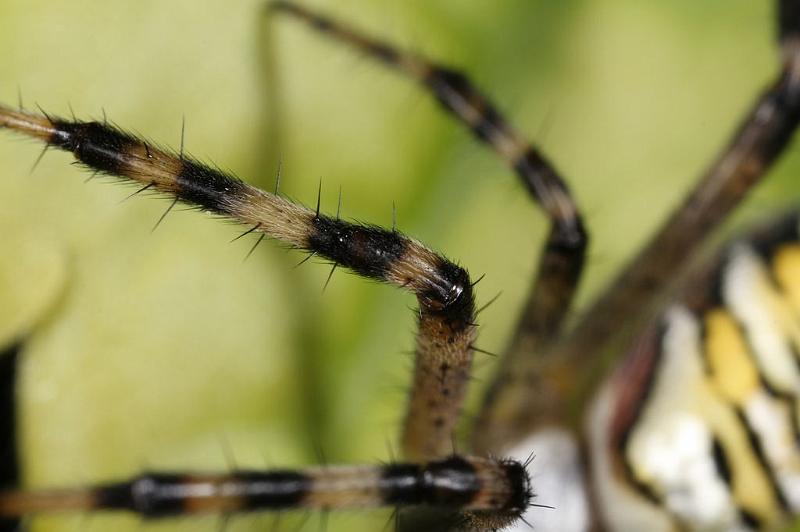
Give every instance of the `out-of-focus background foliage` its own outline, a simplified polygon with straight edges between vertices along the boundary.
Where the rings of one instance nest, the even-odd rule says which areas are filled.
[[[70,156],[50,151],[31,175],[41,145],[2,132],[0,150],[0,344],[18,336],[27,340],[20,395],[27,485],[73,485],[120,478],[146,468],[226,470],[232,467],[290,466],[326,462],[372,462],[389,459],[402,414],[413,343],[412,297],[338,271],[325,293],[321,290],[330,268],[312,263],[293,269],[302,256],[266,242],[244,263],[253,237],[227,244],[241,229],[196,212],[172,211],[155,233],[150,230],[169,202],[138,198],[121,202],[133,190],[101,178],[82,184],[89,174],[70,165]],[[281,192],[311,205],[322,177],[324,210],[335,211],[340,186],[345,216],[389,226],[394,202],[400,228],[466,265],[475,276],[486,274],[477,291],[482,303],[502,290],[503,296],[481,316],[481,347],[500,352],[525,294],[546,225],[510,172],[412,84],[289,20],[265,21],[260,0],[142,0],[49,2],[44,0],[1,0],[0,11],[0,101],[15,105],[19,88],[29,109],[37,101],[48,113],[110,119],[159,142],[177,147],[185,115],[187,150],[260,185],[271,188],[279,157],[283,166]],[[776,70],[772,2],[764,0],[611,0],[379,1],[349,0],[312,4],[381,36],[466,70],[525,134],[542,146],[569,180],[594,236],[581,301],[585,302],[648,235],[714,155],[757,92]],[[800,197],[794,176],[800,162],[794,147],[765,186],[759,189],[740,217],[761,217]],[[81,517],[36,520],[38,530],[140,530],[135,518]],[[384,511],[331,516],[329,530],[379,530],[388,518]],[[217,519],[196,519],[147,524],[148,530],[215,530]],[[232,518],[229,530],[265,529],[272,517]],[[494,362],[479,358],[480,378],[485,381]]]

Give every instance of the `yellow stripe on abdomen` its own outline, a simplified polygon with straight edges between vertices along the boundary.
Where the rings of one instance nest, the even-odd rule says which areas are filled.
[[[741,328],[733,316],[726,310],[718,308],[705,313],[705,353],[712,385],[716,388],[723,399],[731,403],[740,414],[746,430],[752,435],[750,449],[743,449],[755,459],[740,460],[741,476],[750,478],[757,477],[771,485],[757,491],[746,483],[733,480],[734,497],[740,505],[759,509],[758,513],[766,517],[766,522],[775,522],[783,511],[787,481],[787,454],[794,454],[791,439],[791,412],[783,401],[770,395],[761,383],[759,372]]]

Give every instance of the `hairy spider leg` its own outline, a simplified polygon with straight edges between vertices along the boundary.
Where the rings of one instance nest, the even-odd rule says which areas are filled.
[[[399,232],[333,218],[247,184],[223,172],[157,146],[104,123],[63,120],[0,106],[0,126],[37,138],[50,146],[72,152],[79,162],[92,170],[130,180],[212,213],[228,217],[253,227],[255,231],[294,247],[327,259],[360,275],[408,289],[417,296],[419,303],[415,374],[403,436],[406,457],[412,460],[428,459],[446,456],[451,452],[451,439],[465,396],[473,355],[472,345],[476,336],[474,295],[468,271]]]
[[[422,464],[396,463],[380,466],[326,466],[297,470],[252,471],[242,470],[223,474],[145,473],[126,481],[85,487],[32,491],[0,491],[0,517],[21,517],[39,513],[106,510],[131,512],[148,519],[208,513],[226,514],[259,511],[276,511],[297,509],[328,510],[426,505],[458,510],[469,525],[485,529],[487,522],[493,528],[511,523],[529,507],[532,496],[531,485],[524,463],[454,455],[445,459]]]

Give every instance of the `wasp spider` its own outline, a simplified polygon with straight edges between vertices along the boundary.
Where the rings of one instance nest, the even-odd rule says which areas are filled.
[[[116,529],[139,525],[133,517],[97,517],[96,509],[154,518],[214,514],[210,517],[147,522],[148,526],[263,528],[262,517],[240,517],[249,510],[274,510],[267,523],[280,527],[286,509],[317,511],[324,526],[375,529],[386,520],[327,519],[328,511],[377,506],[426,506],[431,512],[402,513],[400,529],[539,527],[579,531],[594,526],[620,530],[744,530],[785,525],[799,507],[796,407],[796,215],[784,215],[738,243],[703,258],[700,244],[765,173],[791,175],[791,138],[798,116],[800,5],[793,1],[682,5],[599,0],[574,6],[498,4],[486,12],[443,5],[359,6],[349,16],[422,23],[425,47],[460,42],[441,63],[384,42],[294,3],[274,2],[268,18],[254,2],[238,19],[229,4],[204,5],[206,20],[190,7],[155,3],[55,7],[34,2],[4,6],[5,72],[24,87],[59,80],[35,98],[46,102],[62,94],[81,110],[102,101],[116,121],[143,129],[151,121],[131,101],[177,120],[146,131],[155,138],[177,138],[172,150],[116,126],[101,109],[90,122],[20,104],[0,106],[0,126],[38,140],[45,149],[72,151],[90,182],[116,176],[139,183],[132,193],[66,184],[47,175],[66,172],[61,156],[36,158],[32,178],[3,180],[6,289],[1,339],[19,374],[3,383],[7,400],[16,381],[18,406],[4,413],[6,431],[15,428],[25,490],[0,493],[0,513],[43,529]],[[382,79],[378,90],[354,78],[346,54],[272,18],[277,14],[296,18],[419,84],[516,172],[545,217],[529,220],[523,191],[502,190],[497,162],[481,159],[465,134],[424,105],[395,102],[401,81]],[[259,243],[265,235],[334,265],[290,271],[283,255],[259,250],[242,266],[208,241],[227,228],[194,215],[154,214],[152,206],[112,202],[151,192],[170,197],[166,210],[187,204],[246,225],[231,241]],[[673,176],[694,174],[737,119],[743,124],[692,194],[616,281],[573,302],[584,264],[613,269],[616,249],[640,239],[685,192]],[[392,379],[403,383],[396,356],[403,325],[417,327],[411,397],[386,398]],[[380,290],[333,272],[338,268],[402,287],[419,300],[411,317],[384,301]],[[483,69],[520,102],[495,106],[451,62]],[[233,154],[223,163],[263,186],[280,153],[285,181],[268,194],[189,153]],[[477,267],[489,273],[479,290],[507,287],[506,305],[523,308],[519,323],[476,300]],[[475,355],[502,352],[472,404],[463,402]],[[384,452],[385,466],[331,466],[326,463],[363,463],[392,434],[390,421],[402,423],[400,443]],[[180,131],[176,103],[208,117],[208,129]],[[336,166],[364,177],[337,199],[329,190]],[[7,142],[5,172],[17,178],[28,147]],[[399,231],[428,232],[435,247],[462,258],[474,274]],[[528,116],[553,140],[532,144],[517,130]],[[597,223],[588,257],[584,217],[607,218],[605,241]],[[230,60],[255,33],[264,36],[245,64]],[[603,203],[579,209],[566,181],[580,198],[603,189]],[[150,235],[139,222],[144,215],[167,225]],[[386,228],[347,221],[353,208],[357,217],[385,221]],[[501,321],[476,344],[478,322]],[[401,176],[418,180],[418,190],[395,187]],[[627,155],[628,179],[609,159]],[[324,173],[322,182],[296,183],[310,172]],[[463,411],[472,412],[461,436],[455,430]],[[522,288],[527,269],[539,273],[530,289]],[[287,197],[317,197],[309,209]],[[306,288],[315,282],[327,288],[324,297]],[[67,520],[51,517],[65,509],[78,512]],[[6,479],[21,475],[6,459]],[[314,453],[322,465],[300,468]],[[546,243],[535,260],[535,241]]]

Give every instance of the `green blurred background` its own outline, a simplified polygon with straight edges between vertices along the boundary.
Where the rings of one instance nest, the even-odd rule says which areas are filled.
[[[232,467],[275,467],[327,462],[373,462],[390,459],[403,409],[413,346],[413,297],[338,271],[323,294],[328,267],[312,263],[293,269],[302,256],[266,242],[244,263],[254,237],[227,244],[242,229],[177,207],[153,234],[150,229],[170,202],[138,198],[120,203],[133,190],[101,178],[84,185],[87,173],[69,165],[69,155],[49,152],[31,175],[30,169],[41,149],[35,142],[2,133],[0,143],[0,344],[22,335],[27,339],[20,397],[27,484],[39,486],[73,485],[124,477],[145,468],[226,470]],[[467,266],[475,277],[486,274],[477,291],[482,303],[502,290],[503,296],[481,316],[481,348],[502,351],[524,296],[547,225],[508,170],[412,84],[289,20],[264,20],[261,0],[139,0],[50,2],[43,0],[1,0],[0,13],[0,101],[14,105],[19,87],[29,108],[35,101],[50,113],[109,119],[159,142],[178,146],[183,115],[186,119],[186,150],[267,188],[272,186],[279,157],[283,166],[281,191],[311,205],[322,177],[324,210],[334,213],[341,186],[344,216],[389,226],[394,202],[400,228]],[[404,1],[307,2],[376,34],[466,70],[525,134],[542,146],[569,180],[593,234],[588,270],[580,300],[585,302],[677,202],[718,149],[753,98],[776,70],[771,1],[762,0],[586,0]],[[739,219],[764,216],[800,196],[800,187],[792,178],[800,163],[795,147],[740,213]],[[140,530],[136,519],[80,516],[36,521],[36,530]],[[379,530],[387,520],[386,512],[354,512],[330,517],[329,530]],[[198,518],[145,525],[148,530],[216,530],[218,519]],[[264,530],[272,516],[232,518],[229,530]],[[478,357],[477,393],[491,372],[493,361]]]

